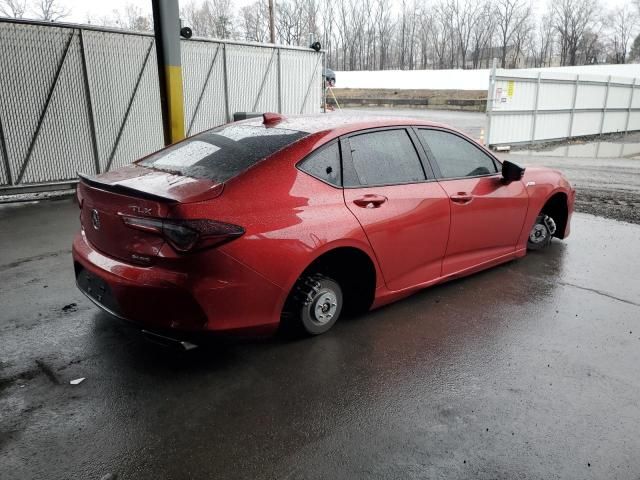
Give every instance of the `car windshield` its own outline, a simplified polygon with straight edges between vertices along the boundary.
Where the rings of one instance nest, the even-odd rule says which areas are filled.
[[[151,168],[196,178],[204,178],[221,183],[229,180],[270,155],[304,137],[307,133],[293,130],[246,125],[231,124],[219,127],[196,135],[184,141],[160,151],[141,161],[140,165]]]

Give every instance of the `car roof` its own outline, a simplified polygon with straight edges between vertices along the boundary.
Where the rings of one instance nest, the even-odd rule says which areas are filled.
[[[365,129],[392,126],[400,126],[415,125],[450,128],[441,124],[422,119],[407,117],[381,115],[362,112],[332,112],[310,115],[282,115],[282,120],[272,123],[272,127],[299,131],[311,134],[333,131],[339,132],[340,135]],[[264,126],[263,117],[257,117],[239,122],[246,125],[255,126]]]

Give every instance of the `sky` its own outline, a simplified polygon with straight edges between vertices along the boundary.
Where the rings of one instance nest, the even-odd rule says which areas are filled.
[[[88,17],[99,18],[110,16],[114,9],[123,10],[128,3],[136,5],[150,13],[151,11],[151,0],[59,0],[71,11],[71,15],[64,20],[72,22],[84,23]],[[631,0],[599,0],[610,8],[621,6]],[[231,2],[235,10],[252,3],[255,0],[232,0]],[[547,0],[539,1],[533,0],[532,3],[535,7],[546,5]]]

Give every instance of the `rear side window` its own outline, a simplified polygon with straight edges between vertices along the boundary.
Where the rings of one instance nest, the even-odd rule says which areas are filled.
[[[422,141],[425,142],[439,168],[443,178],[459,178],[493,174],[498,171],[492,158],[468,141],[456,135],[444,131],[420,129],[418,134]]]
[[[265,158],[307,135],[307,133],[293,130],[256,126],[231,124],[216,128],[197,135],[185,141],[160,151],[140,162],[142,166],[196,178],[203,178],[218,182],[224,182],[234,177]]]
[[[341,174],[339,143],[335,142],[325,146],[314,152],[299,164],[299,168],[305,172],[325,182],[335,186],[341,186],[342,183]]]
[[[402,129],[371,132],[350,137],[348,141],[351,149],[351,155],[353,166],[360,186],[375,185],[386,185],[419,182],[425,180],[424,172],[418,155],[407,131]]]

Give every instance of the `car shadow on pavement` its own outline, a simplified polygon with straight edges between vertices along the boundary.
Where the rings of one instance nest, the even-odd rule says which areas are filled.
[[[453,327],[460,323],[455,319],[456,312],[465,312],[466,322],[490,322],[490,318],[501,319],[503,311],[513,311],[550,296],[554,288],[554,279],[561,275],[566,245],[556,240],[542,252],[530,252],[527,256],[472,275],[422,290],[396,303],[362,314],[342,319],[330,333],[317,337],[308,337],[280,332],[270,337],[252,338],[234,338],[210,336],[199,336],[198,348],[187,351],[156,344],[143,336],[139,328],[101,312],[93,314],[92,347],[120,370],[126,369],[154,377],[170,374],[177,375],[231,371],[238,366],[247,366],[264,358],[280,362],[288,355],[293,355],[301,361],[321,348],[349,348],[355,343],[363,347],[372,342],[380,343],[379,335],[387,336],[387,342],[393,338],[401,345],[403,341],[397,334],[408,335],[413,331],[431,330],[428,335],[445,344],[459,340],[446,338],[450,329],[440,327],[448,323]],[[502,321],[484,324],[486,329],[499,328]]]

